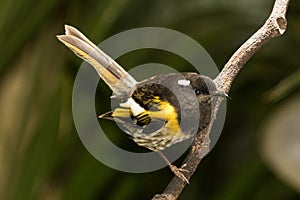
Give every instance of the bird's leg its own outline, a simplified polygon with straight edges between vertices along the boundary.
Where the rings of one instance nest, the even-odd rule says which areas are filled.
[[[188,172],[188,170],[181,168],[179,168],[172,164],[167,158],[161,151],[157,151],[157,152],[160,156],[168,165],[173,173],[184,182],[187,182],[185,183],[189,184],[189,181],[182,172]]]

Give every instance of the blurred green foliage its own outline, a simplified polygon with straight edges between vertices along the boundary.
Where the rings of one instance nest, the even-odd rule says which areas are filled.
[[[147,26],[156,26],[174,29],[190,36],[203,45],[221,69],[230,56],[258,27],[262,25],[269,14],[274,2],[270,0],[251,1],[231,0],[178,0],[172,1],[104,0],[100,1],[88,0],[61,1],[55,0],[40,1],[26,0],[0,0],[0,27],[0,104],[1,117],[0,124],[0,199],[11,200],[26,200],[41,199],[45,200],[106,199],[110,200],[129,199],[150,199],[154,194],[162,192],[172,175],[168,168],[145,174],[130,174],[117,171],[106,166],[99,162],[89,154],[80,141],[72,121],[71,102],[72,85],[81,61],[55,39],[55,35],[62,33],[64,24],[70,24],[80,29],[93,41],[99,43],[107,37],[128,29]],[[227,200],[244,199],[299,199],[300,195],[279,179],[265,165],[259,152],[260,128],[266,119],[276,107],[299,90],[300,9],[300,1],[292,1],[288,13],[288,30],[284,36],[271,41],[252,57],[233,84],[228,105],[227,120],[221,137],[215,148],[203,161],[182,195],[180,199],[223,199]],[[121,57],[118,61],[127,69],[143,63],[155,62],[166,63],[171,66],[179,65],[171,55],[141,50]],[[99,83],[98,94],[100,112],[109,110],[108,98],[111,92],[103,83]],[[108,136],[121,143],[131,146],[136,145],[116,128]],[[268,92],[277,84],[279,96],[271,97]],[[177,66],[182,71],[188,69],[183,66]],[[269,99],[280,98],[282,100],[275,102]]]

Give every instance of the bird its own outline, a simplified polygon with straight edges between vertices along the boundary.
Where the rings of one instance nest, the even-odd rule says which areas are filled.
[[[82,33],[74,27],[69,25],[65,25],[65,34],[61,35],[57,35],[58,40],[75,53],[79,57],[94,67],[100,77],[108,86],[112,91],[112,98],[117,100],[117,107],[103,114],[99,115],[99,119],[109,119],[118,123],[126,134],[128,134],[137,145],[158,153],[169,166],[172,172],[183,181],[189,183],[184,174],[187,170],[183,168],[178,168],[170,162],[161,151],[177,143],[190,139],[207,127],[211,120],[212,116],[213,103],[212,99],[219,94],[213,81],[210,77],[194,72],[184,72],[160,74],[154,76],[138,82],[127,71],[108,55],[99,48]]]

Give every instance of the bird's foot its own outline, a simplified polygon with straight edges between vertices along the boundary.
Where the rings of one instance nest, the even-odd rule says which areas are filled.
[[[172,172],[179,178],[184,182],[187,182],[185,183],[189,184],[189,180],[187,179],[183,173],[184,172],[189,172],[188,170],[181,168],[179,168],[172,164],[169,165],[169,166]]]

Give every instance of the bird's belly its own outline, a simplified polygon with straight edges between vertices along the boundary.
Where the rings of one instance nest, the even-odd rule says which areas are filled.
[[[139,146],[142,146],[152,151],[159,151],[163,150],[168,147],[176,143],[189,139],[191,136],[180,132],[180,131],[176,133],[172,133],[166,128],[164,128],[155,134],[139,134],[134,136],[133,139]]]

